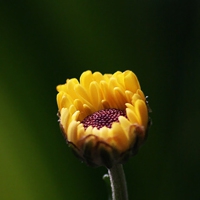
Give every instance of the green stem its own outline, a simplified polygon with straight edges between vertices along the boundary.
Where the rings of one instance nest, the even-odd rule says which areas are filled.
[[[127,187],[126,183],[125,176],[122,165],[120,164],[114,166],[110,169],[108,169],[108,173],[110,178],[111,187],[112,191],[112,200],[128,200],[128,196]]]

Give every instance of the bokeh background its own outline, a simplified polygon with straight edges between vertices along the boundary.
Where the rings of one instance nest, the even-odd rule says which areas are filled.
[[[124,166],[127,179],[130,200],[145,200],[149,199],[158,200],[200,199],[200,144],[199,122],[200,116],[200,83],[200,1],[175,0],[163,1],[154,0],[150,1],[112,1],[38,0],[30,1],[26,0],[10,1],[3,0],[0,4],[0,200],[78,200],[82,199],[93,200],[107,199],[107,188],[101,177],[107,172],[105,168],[90,168],[75,158],[66,144],[59,129],[57,120],[56,85],[64,83],[67,78],[79,77],[82,72],[86,70],[99,71],[103,73],[112,73],[118,70],[122,71],[129,69],[135,72],[139,79],[143,90],[149,97],[150,105],[153,111],[151,115],[153,122],[147,142],[141,149],[138,155],[130,159]]]

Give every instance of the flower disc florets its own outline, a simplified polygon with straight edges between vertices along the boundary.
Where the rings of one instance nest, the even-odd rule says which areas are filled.
[[[113,74],[102,74],[98,72],[93,73],[90,71],[85,71],[80,78],[80,82],[76,79],[67,79],[65,84],[57,86],[58,93],[57,100],[60,126],[65,137],[68,143],[79,157],[88,164],[94,166],[100,166],[102,165],[111,168],[115,164],[124,162],[131,156],[137,153],[138,149],[146,138],[149,123],[148,110],[146,103],[146,99],[142,91],[141,91],[139,83],[134,73],[130,71],[120,72],[119,71]]]
[[[103,127],[111,128],[113,122],[117,122],[119,121],[118,118],[120,116],[126,116],[126,112],[118,109],[111,108],[109,109],[101,110],[94,113],[88,116],[81,122],[86,130],[89,126],[92,126],[93,128],[97,127],[95,128],[99,129]]]

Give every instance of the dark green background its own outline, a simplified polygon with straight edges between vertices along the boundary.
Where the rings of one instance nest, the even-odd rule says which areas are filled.
[[[90,168],[75,158],[66,144],[60,132],[57,121],[56,85],[65,82],[66,78],[79,77],[82,72],[88,69],[105,73],[112,73],[118,70],[122,71],[129,69],[135,72],[139,79],[143,90],[148,95],[152,113],[153,125],[150,130],[149,137],[137,156],[129,160],[124,166],[127,179],[130,200],[145,200],[149,199],[158,200],[200,199],[200,156],[200,135],[199,131],[200,107],[199,93],[200,65],[200,1],[173,0],[169,1],[92,1],[62,0],[9,1],[3,0],[0,4],[0,200],[77,200],[81,199],[94,200],[107,199],[107,191],[102,177],[107,171],[103,168]]]

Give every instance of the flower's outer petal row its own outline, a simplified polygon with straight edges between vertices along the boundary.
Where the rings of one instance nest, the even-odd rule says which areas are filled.
[[[114,148],[120,147],[119,150],[119,152],[121,152],[129,147],[129,141],[128,143],[129,135],[124,131],[128,131],[125,129],[123,129],[119,123],[113,123],[112,127],[111,129],[106,127],[102,127],[101,129],[93,128],[90,126],[82,133],[81,137],[79,136],[80,138],[85,137],[90,134],[94,135],[99,138],[97,139],[100,141],[105,142],[109,144]]]
[[[105,167],[110,168],[113,166],[120,156],[120,153],[113,147],[109,145],[110,144],[100,140],[99,139],[99,138],[92,134],[89,135],[78,141],[78,146],[81,148],[77,148],[76,145],[74,149],[78,154],[78,156],[88,164],[92,166],[107,166]]]
[[[119,154],[111,146],[104,142],[99,141],[97,137],[93,135],[89,135],[86,137],[81,141],[79,141],[81,147],[83,148],[79,151],[79,155],[81,155],[83,159],[87,163],[92,166],[99,166],[103,165],[107,167],[107,168],[111,168],[113,165],[115,160],[117,160],[114,158],[120,156],[115,154]]]
[[[74,151],[80,159],[88,164],[88,165],[93,166],[104,166],[110,169],[113,165],[122,163],[126,162],[129,157],[136,154],[141,144],[144,140],[144,128],[137,125],[132,125],[129,128],[134,136],[133,138],[133,142],[130,147],[126,151],[122,152],[120,152],[118,146],[116,147],[111,145],[113,141],[110,141],[110,143],[104,141],[99,139],[98,137],[93,134],[90,134],[77,141],[77,145],[75,145],[69,141],[69,143],[72,147]],[[114,143],[116,142],[115,140]]]

